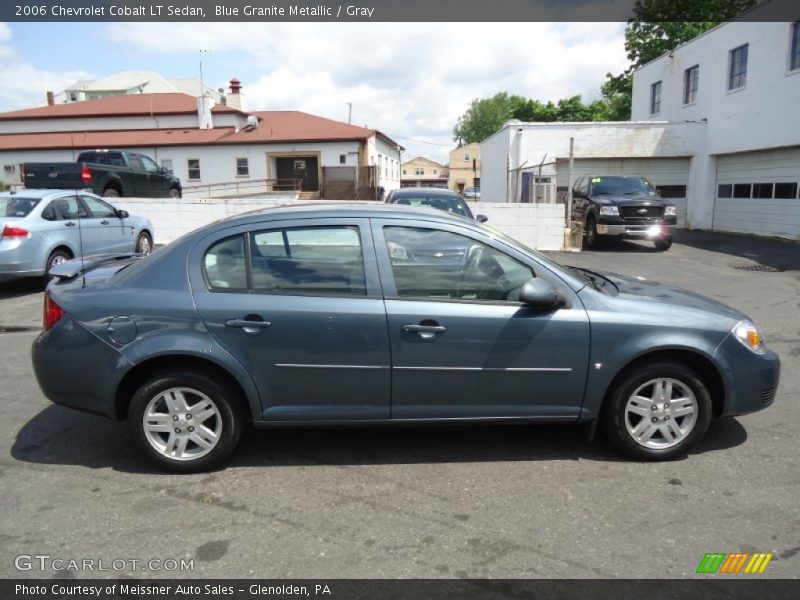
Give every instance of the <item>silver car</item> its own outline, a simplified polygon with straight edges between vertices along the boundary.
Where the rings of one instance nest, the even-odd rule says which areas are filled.
[[[52,267],[72,258],[100,254],[151,253],[153,242],[153,227],[147,218],[129,215],[126,211],[117,209],[96,195],[82,191],[36,189],[0,193],[0,281],[20,277],[48,276]]]

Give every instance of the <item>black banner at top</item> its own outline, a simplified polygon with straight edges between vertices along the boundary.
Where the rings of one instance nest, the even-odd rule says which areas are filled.
[[[571,21],[594,22],[623,22],[633,17],[636,0],[349,0],[312,0],[308,2],[287,0],[4,0],[0,5],[0,21],[16,22],[154,21],[235,22],[491,22],[567,22]],[[741,16],[742,20],[767,21],[792,21],[800,19],[800,2],[796,0],[759,0],[758,5]],[[641,0],[647,2],[664,4],[663,21],[686,21],[686,11],[682,9],[682,2],[694,2],[693,19],[700,21],[710,20],[695,12],[704,0]]]

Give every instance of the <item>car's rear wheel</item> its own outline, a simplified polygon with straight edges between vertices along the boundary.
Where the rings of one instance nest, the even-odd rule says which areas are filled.
[[[672,246],[673,242],[673,237],[668,237],[666,238],[654,238],[654,245],[657,251],[667,251]]]
[[[584,247],[588,249],[596,248],[598,241],[597,225],[594,216],[589,216],[586,223],[584,239]]]
[[[103,197],[112,198],[117,198],[121,196],[120,192],[117,189],[113,188],[108,188],[103,191],[102,195]]]
[[[677,362],[658,362],[635,368],[625,373],[611,394],[602,416],[602,424],[607,437],[625,454],[638,460],[669,460],[682,456],[703,437],[710,423],[712,408],[710,393],[700,376],[688,366]]]
[[[181,198],[181,192],[179,189],[175,188],[171,188],[169,191],[168,196],[169,198],[178,199],[176,198]]]
[[[181,473],[199,472],[213,468],[225,460],[233,452],[241,437],[243,425],[243,417],[236,393],[227,386],[208,377],[192,371],[172,371],[155,375],[143,384],[133,396],[128,411],[129,428],[134,439],[147,456],[164,469]]]
[[[49,256],[45,268],[44,283],[47,283],[51,278],[50,272],[56,266],[72,258],[72,256],[64,250],[60,249],[55,249]]]
[[[141,232],[138,237],[135,248],[135,252],[138,254],[149,255],[152,251],[152,239],[147,232]]]

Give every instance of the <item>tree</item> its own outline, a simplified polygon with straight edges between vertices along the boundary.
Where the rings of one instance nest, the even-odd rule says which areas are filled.
[[[635,69],[668,52],[723,22],[734,18],[756,4],[756,0],[637,0],[634,7],[634,17],[629,20],[625,33],[625,47],[630,65],[623,73],[616,75],[608,73],[601,89],[611,120],[629,120],[631,114],[632,74]]]
[[[501,91],[490,98],[472,100],[468,109],[459,119],[454,129],[454,138],[461,145],[480,141],[488,137],[500,129],[505,122],[513,118],[518,109],[527,102],[524,98]]]

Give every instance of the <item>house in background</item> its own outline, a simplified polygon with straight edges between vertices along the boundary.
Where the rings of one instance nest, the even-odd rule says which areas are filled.
[[[536,166],[545,161],[543,179],[553,178],[559,189],[565,191],[580,177],[588,175],[637,175],[647,177],[678,210],[679,224],[692,228],[752,233],[800,240],[800,23],[763,20],[770,9],[769,0],[748,12],[742,19],[720,25],[636,70],[633,75],[632,121],[588,123],[523,123],[513,120],[481,143],[483,201],[529,202],[527,181],[536,179]],[[574,142],[573,169],[569,170],[570,137]]]
[[[448,167],[437,162],[424,157],[416,157],[401,164],[401,187],[436,187],[447,188],[448,180]]]
[[[380,131],[351,125],[298,111],[246,111],[228,104],[217,104],[211,96],[197,97],[184,93],[165,92],[115,95],[95,100],[49,104],[43,107],[0,113],[0,158],[2,182],[8,185],[21,185],[21,163],[73,161],[82,150],[100,148],[122,148],[146,154],[180,178],[186,193],[241,195],[297,189],[307,198],[352,199],[379,199],[381,191],[400,187],[399,166],[402,147]],[[241,93],[241,83],[233,79],[228,99]]]
[[[449,171],[448,188],[462,194],[466,188],[480,188],[480,143],[473,143],[462,146],[450,152],[448,165]]]

